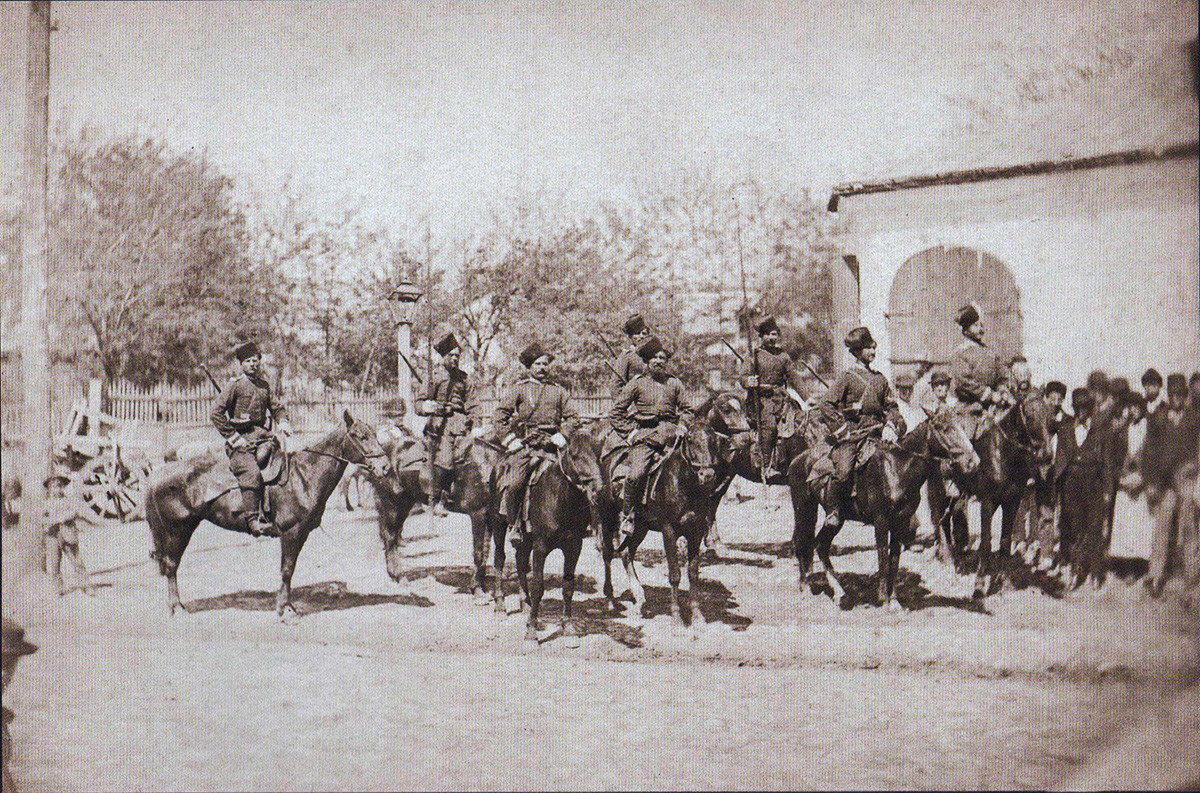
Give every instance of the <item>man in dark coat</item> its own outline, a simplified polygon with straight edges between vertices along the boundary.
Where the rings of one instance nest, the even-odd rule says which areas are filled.
[[[633,532],[634,511],[642,499],[649,467],[654,459],[686,432],[686,424],[694,415],[684,398],[682,381],[668,373],[666,368],[670,353],[655,336],[649,336],[638,349],[638,354],[646,364],[648,371],[635,377],[622,389],[609,414],[609,422],[615,431],[630,442],[630,472],[624,484],[621,525],[622,540]]]
[[[982,431],[984,412],[996,408],[1011,405],[1013,401],[1007,380],[1008,372],[997,353],[984,342],[985,329],[979,309],[973,303],[960,308],[957,318],[964,340],[951,356],[950,370],[954,381],[954,392],[960,406],[960,410],[973,438]]]
[[[848,333],[844,342],[856,361],[854,366],[841,373],[819,403],[820,419],[825,427],[829,458],[834,466],[830,484],[829,512],[826,517],[826,525],[836,527],[841,525],[841,509],[849,498],[852,488],[851,478],[856,467],[865,463],[873,444],[867,444],[868,440],[878,439],[894,442],[907,431],[891,388],[885,376],[871,367],[876,355],[876,342],[866,327],[856,327]]]
[[[1160,399],[1164,383],[1161,373],[1151,366],[1141,377],[1141,383],[1146,401],[1146,407],[1147,419],[1158,410],[1162,403]]]
[[[517,382],[502,399],[496,410],[496,439],[508,453],[499,474],[499,515],[508,522],[514,545],[520,542],[522,498],[536,457],[552,457],[568,444],[568,439],[579,426],[579,418],[566,389],[550,380],[549,369],[554,357],[535,341],[522,351],[518,358],[529,374]]]
[[[762,345],[756,350],[754,360],[746,365],[742,383],[749,395],[748,404],[750,419],[758,421],[758,430],[761,441],[762,463],[768,480],[779,476],[774,456],[780,424],[789,408],[789,399],[802,404],[800,379],[795,365],[789,354],[780,346],[780,329],[774,317],[766,317],[756,326]]]
[[[443,368],[428,385],[417,405],[417,414],[427,417],[424,433],[432,469],[430,503],[433,514],[440,517],[447,514],[444,500],[448,495],[457,468],[465,461],[469,448],[469,436],[472,426],[472,403],[467,374],[458,367],[462,349],[453,333],[447,333],[434,348],[442,358]]]
[[[1061,563],[1070,565],[1076,588],[1090,576],[1097,587],[1104,582],[1107,560],[1106,533],[1112,495],[1113,463],[1111,444],[1112,425],[1098,416],[1096,401],[1089,389],[1078,388],[1072,392],[1072,406],[1076,415],[1060,425],[1055,468],[1059,478],[1061,509],[1059,533]]]
[[[272,446],[278,448],[278,443],[271,431],[273,423],[285,438],[290,436],[291,430],[285,407],[273,393],[261,371],[262,353],[253,341],[237,346],[234,352],[243,373],[232,379],[218,397],[209,418],[226,441],[226,451],[241,492],[242,506],[240,512],[250,533],[256,537],[273,532],[273,525],[262,510],[263,481],[261,467],[267,463]]]
[[[5,616],[2,620],[2,646],[0,646],[0,662],[2,662],[2,678],[0,678],[0,688],[6,689],[13,677],[20,658],[37,651],[37,646],[26,641],[23,628]],[[16,792],[16,787],[9,769],[12,753],[12,743],[9,726],[15,715],[5,705],[3,711],[2,744],[2,790]]]
[[[1146,489],[1147,501],[1154,521],[1149,572],[1145,582],[1153,594],[1159,594],[1167,576],[1174,540],[1179,503],[1175,477],[1179,469],[1190,459],[1195,458],[1200,437],[1200,412],[1188,408],[1189,386],[1182,373],[1172,373],[1167,379],[1167,403],[1150,418],[1142,454],[1141,470]]]
[[[637,376],[646,371],[645,365],[639,356],[637,351],[639,346],[652,335],[650,328],[640,313],[634,313],[624,323],[623,330],[629,341],[629,346],[620,353],[614,363],[615,373],[611,390],[614,400],[618,396],[623,388]]]

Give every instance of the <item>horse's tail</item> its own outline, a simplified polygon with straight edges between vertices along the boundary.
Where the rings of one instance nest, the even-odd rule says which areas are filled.
[[[147,522],[150,529],[154,549],[150,552],[150,558],[157,562],[162,575],[167,576],[169,572],[166,568],[165,548],[166,538],[166,524],[162,516],[159,500],[159,496],[163,482],[159,481],[153,481],[148,484],[145,501]]]

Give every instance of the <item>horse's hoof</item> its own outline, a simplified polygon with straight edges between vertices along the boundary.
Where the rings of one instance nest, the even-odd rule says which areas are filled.
[[[892,614],[898,614],[902,612],[903,608],[899,601],[892,599],[887,606],[887,611]]]
[[[476,594],[473,601],[476,606],[487,606],[492,600],[491,596],[481,592]]]
[[[504,598],[502,607],[506,614],[513,614],[520,613],[523,608],[523,602],[519,595],[509,595],[508,597]]]
[[[560,625],[556,624],[534,632],[536,640],[539,644],[544,643],[560,635],[562,630]]]
[[[526,626],[525,635],[525,640],[535,642],[539,641],[538,630],[534,625],[530,624]]]
[[[282,624],[289,625],[295,625],[299,621],[299,617],[298,613],[292,605],[288,604],[278,612],[279,620]]]

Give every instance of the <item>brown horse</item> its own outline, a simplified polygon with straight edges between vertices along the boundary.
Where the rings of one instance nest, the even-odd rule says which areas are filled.
[[[475,571],[471,587],[478,602],[484,602],[487,595],[486,565],[488,543],[504,528],[494,508],[495,472],[500,456],[498,449],[476,437],[472,443],[464,462],[456,467],[446,507],[449,511],[470,516]],[[403,450],[390,441],[383,446],[392,463],[392,474],[384,478],[373,478],[371,483],[377,498],[380,537],[384,545],[389,576],[398,581],[401,577],[402,559],[400,549],[404,522],[416,504],[428,504],[429,474],[427,462],[419,458],[404,460],[399,456]],[[503,544],[497,542],[497,556],[500,561],[499,570],[503,571]]]
[[[899,557],[903,546],[911,541],[912,518],[920,500],[920,490],[927,478],[940,470],[940,460],[949,460],[958,471],[967,474],[975,470],[980,461],[965,431],[949,413],[938,413],[905,435],[897,444],[881,444],[865,465],[856,473],[856,486],[847,517],[874,526],[878,559],[879,603],[893,611],[900,607],[894,597]],[[789,473],[796,528],[793,543],[799,566],[801,589],[806,584],[812,567],[817,509],[821,496],[806,479],[816,458],[816,449],[798,457]],[[815,538],[816,550],[827,583],[839,604],[845,594],[830,559],[831,544],[841,527],[823,527]]]
[[[371,425],[353,419],[348,410],[343,413],[343,424],[310,447],[290,452],[287,483],[269,488],[281,549],[281,584],[275,604],[280,618],[297,616],[291,601],[291,580],[300,551],[310,533],[320,524],[328,501],[349,463],[369,467],[376,476],[385,476],[389,466]],[[241,505],[240,494],[225,459],[212,456],[173,462],[154,472],[148,484],[145,509],[155,548],[150,556],[158,562],[161,574],[168,579],[168,606],[171,614],[183,607],[178,590],[177,568],[195,530],[204,519],[228,530],[249,533],[236,511]]]
[[[584,537],[590,532],[599,532],[600,519],[597,507],[601,484],[599,443],[589,431],[582,429],[573,433],[566,446],[555,457],[539,463],[526,492],[526,525],[515,551],[515,560],[521,592],[530,607],[526,629],[526,640],[538,640],[540,607],[544,591],[544,570],[547,557],[552,550],[561,550],[563,555],[563,611],[561,621],[562,633],[567,636],[578,635],[572,619],[572,605],[575,586],[575,572]],[[498,608],[502,608],[503,599],[504,541],[505,526],[501,523],[495,536],[496,570],[493,593]]]
[[[983,431],[973,444],[982,463],[971,475],[956,477],[956,482],[964,493],[979,498],[981,506],[981,526],[976,568],[975,597],[982,598],[992,586],[992,520],[998,509],[1001,513],[1000,556],[1007,563],[1010,559],[1013,531],[1016,517],[1029,480],[1039,473],[1039,467],[1051,461],[1050,431],[1051,407],[1039,394],[1032,393],[1008,410],[992,425]],[[996,576],[998,583],[1003,583],[1004,573],[1002,569]],[[942,530],[937,533],[942,542],[947,541]]]
[[[667,449],[665,455],[648,476],[645,503],[636,516],[633,535],[619,548],[616,543],[620,517],[620,500],[613,485],[614,454],[603,461],[604,485],[600,508],[602,532],[600,537],[605,566],[604,592],[609,610],[616,610],[616,600],[612,583],[611,562],[620,552],[635,604],[640,613],[645,604],[645,594],[633,564],[636,551],[651,529],[661,533],[668,566],[671,610],[676,619],[683,623],[679,592],[681,569],[677,544],[680,537],[686,538],[689,591],[689,618],[700,614],[695,608],[702,543],[707,533],[717,461],[713,451],[718,441],[711,429],[707,418],[712,404],[710,399],[696,413],[696,418],[683,438]]]

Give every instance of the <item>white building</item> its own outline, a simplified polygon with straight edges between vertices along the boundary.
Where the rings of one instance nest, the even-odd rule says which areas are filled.
[[[1094,157],[835,186],[829,208],[846,217],[848,230],[845,264],[834,277],[838,337],[857,323],[869,326],[878,340],[880,365],[893,374],[910,365],[915,354],[926,349],[936,361],[946,362],[961,338],[953,316],[970,299],[983,308],[988,339],[1006,358],[1021,352],[1030,360],[1037,381],[1056,379],[1078,386],[1096,368],[1129,378],[1134,387],[1149,365],[1165,373],[1200,369],[1200,213],[1198,206],[1198,143],[1190,142],[1159,151],[1135,150]]]

